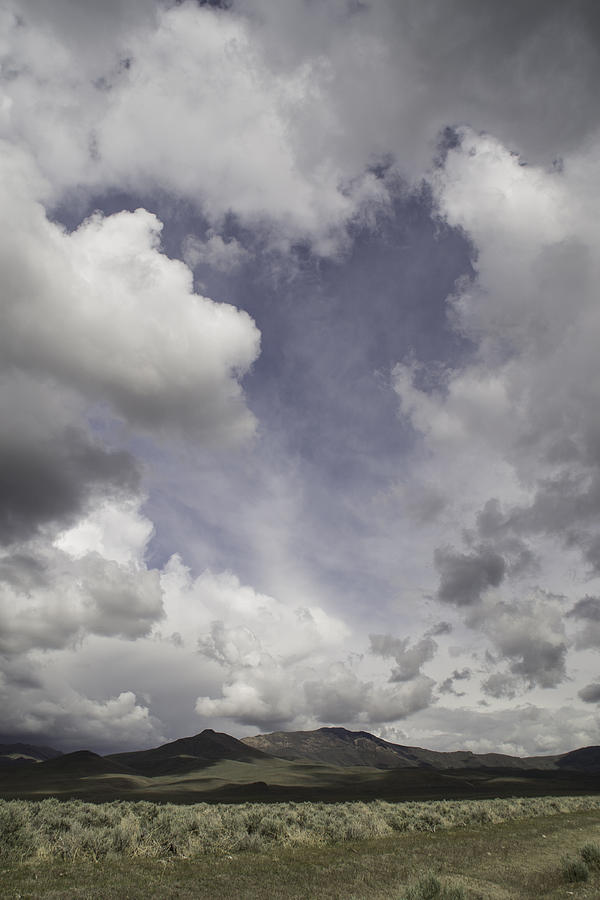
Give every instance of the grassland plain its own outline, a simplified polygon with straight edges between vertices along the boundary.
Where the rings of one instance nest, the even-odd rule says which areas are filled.
[[[452,799],[469,799],[520,796],[588,795],[600,792],[600,773],[495,770],[491,768],[435,771],[425,768],[405,768],[382,770],[365,766],[340,766],[301,760],[292,761],[272,758],[251,761],[221,759],[202,765],[194,758],[178,757],[175,761],[177,771],[149,776],[114,771],[114,761],[84,752],[34,765],[0,771],[0,798],[37,800],[46,797],[75,798],[97,802],[127,799],[179,804],[256,802],[309,801],[371,801],[377,798],[390,801]]]
[[[175,806],[129,801],[99,804],[55,800],[0,802],[0,896],[13,898],[197,898],[363,898],[501,900],[516,898],[600,897],[600,873],[594,862],[600,854],[600,799],[591,797],[409,803],[303,803]],[[567,881],[567,863],[585,861],[586,881]]]

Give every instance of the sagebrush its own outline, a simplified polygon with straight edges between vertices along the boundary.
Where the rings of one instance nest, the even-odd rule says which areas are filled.
[[[204,854],[260,850],[274,844],[285,846],[324,845],[388,836],[398,832],[416,831],[433,832],[439,829],[500,822],[527,817],[600,808],[600,798],[589,797],[521,798],[471,801],[390,802],[386,801],[327,803],[300,802],[227,804],[164,805],[145,801],[120,801],[98,804],[75,800],[0,800],[0,859],[23,859],[56,857],[67,859],[86,858],[95,860],[113,855],[187,858]]]
[[[465,895],[463,889],[459,886],[444,883],[434,874],[429,873],[422,876],[417,882],[410,886],[400,900],[465,900]]]

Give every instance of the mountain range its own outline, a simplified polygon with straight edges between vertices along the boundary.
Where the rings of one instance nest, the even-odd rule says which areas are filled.
[[[497,753],[476,754],[470,751],[441,752],[392,743],[364,731],[355,732],[339,727],[324,727],[313,731],[279,732],[242,738],[244,744],[274,756],[291,760],[306,759],[343,766],[369,766],[381,769],[426,767],[440,769],[504,768],[522,770],[555,770],[568,769],[600,772],[600,747],[588,747],[558,755],[521,758]]]
[[[600,747],[588,747],[557,755],[521,758],[496,753],[476,754],[469,751],[440,752],[392,743],[363,731],[326,726],[312,731],[278,732],[239,739],[210,729],[151,749],[110,754],[103,757],[86,749],[64,754],[50,748],[24,744],[0,744],[0,797],[65,796],[97,800],[124,798],[181,802],[297,799],[416,799],[600,792]]]

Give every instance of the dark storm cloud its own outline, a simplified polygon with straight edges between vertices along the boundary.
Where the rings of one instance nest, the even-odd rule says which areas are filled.
[[[96,444],[80,429],[69,427],[58,435],[50,435],[34,444],[15,443],[6,432],[0,442],[0,542],[6,544],[29,539],[43,526],[50,523],[67,523],[85,508],[86,501],[92,493],[113,490],[131,492],[137,489],[139,482],[139,469],[134,459],[127,451],[113,451]],[[26,566],[25,573],[34,573],[30,566]]]
[[[596,703],[600,702],[600,683],[595,683],[589,684],[581,689],[578,693],[578,695],[585,703]]]
[[[567,616],[579,619],[587,620],[591,622],[600,622],[600,598],[587,595],[579,600],[567,614]]]
[[[504,558],[490,548],[482,546],[476,552],[469,554],[462,554],[447,548],[436,548],[434,555],[434,563],[440,575],[440,581],[437,597],[440,601],[458,606],[470,606],[477,603],[488,588],[500,586],[505,576],[506,566]]]
[[[598,122],[595,87],[600,76],[600,12],[594,0],[577,0],[567,4],[560,0],[530,0],[526,3],[499,3],[494,0],[435,0],[425,8],[417,2],[391,5],[399,27],[411,24],[411,48],[428,73],[427,86],[430,108],[445,101],[453,113],[451,121],[476,121],[483,128],[490,128],[507,142],[516,141],[524,153],[547,154],[570,147],[594,130]]]
[[[433,659],[437,649],[437,643],[430,637],[425,637],[411,646],[409,639],[402,639],[396,638],[389,634],[369,634],[370,644],[370,652],[378,657],[394,659],[397,665],[392,670],[390,677],[390,682],[401,682],[408,681],[418,676],[424,663]]]

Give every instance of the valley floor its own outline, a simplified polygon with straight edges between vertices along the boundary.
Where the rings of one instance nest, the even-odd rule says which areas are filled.
[[[245,852],[187,859],[108,858],[96,863],[86,860],[55,861],[33,860],[24,864],[3,862],[0,866],[0,897],[7,898],[68,898],[72,900],[141,900],[157,898],[240,900],[285,900],[295,898],[334,900],[401,900],[424,873],[434,873],[442,883],[462,889],[465,900],[536,900],[574,897],[583,900],[596,900],[600,895],[600,871],[592,868],[586,882],[570,882],[565,879],[564,858],[577,859],[582,845],[600,842],[600,812],[596,810],[530,818],[479,827],[455,828],[434,833],[404,833],[393,837],[325,847],[275,847],[267,852]]]

